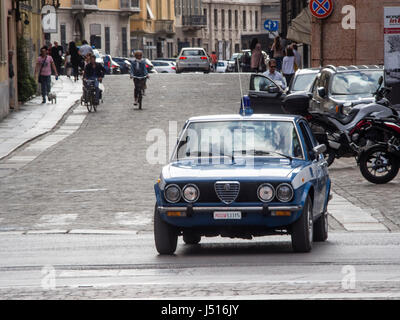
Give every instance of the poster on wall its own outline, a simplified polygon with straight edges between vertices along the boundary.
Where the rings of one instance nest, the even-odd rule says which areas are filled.
[[[384,7],[384,45],[385,55],[384,59],[385,61],[385,81],[387,85],[391,86],[396,84],[400,84],[400,7]]]

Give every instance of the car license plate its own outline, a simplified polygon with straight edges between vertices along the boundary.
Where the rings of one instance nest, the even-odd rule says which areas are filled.
[[[214,219],[241,219],[242,216],[240,211],[231,211],[227,212],[223,211],[217,211],[215,212],[214,213]]]

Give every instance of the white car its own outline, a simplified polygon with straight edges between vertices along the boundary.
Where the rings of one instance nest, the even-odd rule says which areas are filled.
[[[228,61],[222,60],[220,61],[218,61],[217,66],[216,72],[223,73],[225,73],[227,71]]]
[[[176,61],[176,73],[187,72],[200,72],[209,73],[211,69],[210,66],[210,61],[208,56],[206,52],[203,48],[191,48],[182,48],[180,53]]]
[[[176,66],[175,62],[171,61],[156,60],[152,60],[154,61],[151,61],[153,65],[155,70],[157,70],[158,73],[176,73]]]

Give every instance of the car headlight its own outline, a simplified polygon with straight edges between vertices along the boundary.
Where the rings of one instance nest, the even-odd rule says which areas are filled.
[[[192,184],[187,184],[183,189],[182,194],[185,201],[190,202],[194,202],[198,200],[200,194],[199,190],[197,186]]]
[[[181,190],[178,185],[172,184],[165,187],[164,193],[166,200],[171,203],[175,203],[179,201],[181,197]]]
[[[263,202],[268,202],[272,201],[275,195],[275,191],[272,185],[268,184],[263,184],[258,187],[257,194],[258,198]]]
[[[293,193],[294,195],[293,189],[291,185],[286,183],[283,183],[279,185],[277,189],[277,197],[279,201],[284,202],[289,202],[293,197]]]

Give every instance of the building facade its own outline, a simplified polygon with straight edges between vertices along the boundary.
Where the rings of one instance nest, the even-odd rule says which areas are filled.
[[[175,9],[174,0],[140,0],[141,11],[137,15],[133,15],[130,19],[130,41],[131,51],[138,50],[138,49],[144,51],[144,56],[150,59],[171,57],[176,53],[175,36]]]
[[[177,54],[178,54],[182,47],[203,47],[203,42],[204,36],[203,32],[207,24],[207,15],[201,0],[175,0],[175,19]]]
[[[207,18],[207,25],[203,32],[203,47],[209,52],[215,51],[220,60],[230,59],[232,54],[248,47],[251,38],[260,36],[265,33],[262,27],[261,15],[262,11],[262,5],[263,1],[259,0],[203,0],[203,13]]]
[[[129,38],[130,28],[130,16],[137,14],[141,11],[140,0],[60,0],[60,6],[57,10],[57,33],[46,34],[46,40],[53,42],[57,41],[66,48],[67,44],[71,41],[75,41],[79,46],[84,39],[98,50],[104,54],[110,54],[113,56],[129,56],[131,51]]]

